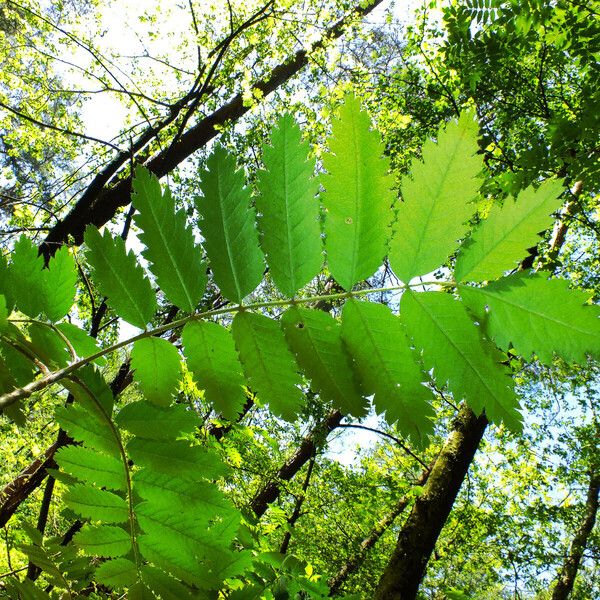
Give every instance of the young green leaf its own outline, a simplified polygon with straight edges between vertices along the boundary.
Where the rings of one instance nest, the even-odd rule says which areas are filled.
[[[144,329],[153,316],[157,306],[154,292],[151,285],[133,252],[126,252],[124,241],[119,237],[113,238],[106,229],[102,236],[96,227],[88,226],[84,237],[88,250],[86,257],[94,271],[94,280],[103,295],[108,296],[111,306],[121,318],[135,326]]]
[[[89,556],[97,556],[113,558],[125,555],[130,551],[132,546],[130,534],[120,527],[108,525],[93,525],[86,523],[78,533],[73,537],[73,542],[77,547],[81,549]]]
[[[265,316],[254,313],[238,312],[233,320],[232,332],[246,376],[251,387],[262,401],[268,403],[272,411],[288,421],[293,421],[301,408],[304,397],[300,388],[301,380],[297,372],[294,359],[287,346],[281,329],[275,321]]]
[[[514,382],[500,364],[504,357],[497,349],[483,338],[461,302],[454,299],[451,295],[441,292],[431,292],[415,293],[408,291],[403,294],[401,302],[401,319],[417,348],[423,350],[423,362],[426,369],[433,369],[433,375],[439,387],[447,385],[457,401],[464,399],[477,414],[485,410],[487,418],[497,423],[502,421],[511,429],[517,431],[521,429],[521,417],[518,411],[518,402],[514,392]]]
[[[44,307],[43,311],[50,321],[55,322],[64,317],[70,310],[74,302],[77,280],[77,273],[74,259],[67,246],[62,246],[54,255],[50,260],[48,264],[48,269],[44,269],[42,273],[43,285],[43,297]]]
[[[71,445],[59,449],[55,456],[56,461],[63,471],[82,481],[113,490],[122,491],[126,489],[126,475],[122,461],[112,456],[97,452],[89,448]]]
[[[379,413],[385,412],[386,419],[390,424],[397,422],[398,429],[420,446],[424,446],[427,438],[433,428],[433,411],[429,401],[432,397],[431,391],[422,384],[425,378],[420,368],[415,361],[415,357],[399,318],[395,316],[387,306],[369,302],[349,301],[344,305],[342,315],[342,338],[354,360],[355,368],[360,377],[365,395],[374,394],[374,403]]]
[[[80,516],[86,519],[101,521],[107,523],[125,523],[128,519],[128,511],[127,502],[119,496],[111,492],[82,484],[77,484],[66,491],[63,496],[63,500],[67,506]]]
[[[128,559],[122,558],[115,558],[104,562],[96,569],[95,574],[97,580],[104,585],[112,589],[120,590],[128,587],[134,584],[138,575],[138,571],[136,565]]]
[[[265,252],[271,277],[281,292],[289,297],[293,297],[295,293],[319,273],[323,260],[323,253],[319,219],[319,206],[316,197],[319,187],[318,178],[313,178],[315,159],[308,159],[309,144],[302,141],[301,131],[290,113],[285,113],[271,132],[271,145],[263,146],[264,170],[259,171],[257,181],[258,194],[256,201],[259,229],[261,233],[261,244]]]
[[[292,307],[282,315],[281,322],[287,342],[294,353],[297,361],[311,382],[314,389],[326,400],[332,402],[334,406],[344,413],[359,417],[364,416],[367,411],[367,404],[358,387],[351,367],[350,358],[343,345],[341,338],[341,325],[330,315],[322,311],[296,307]]]
[[[134,371],[133,375],[134,379],[140,386],[145,397],[152,403],[158,406],[167,406],[171,403],[173,396],[177,390],[181,375],[181,360],[177,349],[166,340],[155,337],[149,337],[135,341],[131,354],[131,366]]]
[[[15,244],[9,269],[9,282],[11,293],[16,303],[16,308],[30,317],[35,318],[43,312],[45,307],[44,286],[44,260],[38,253],[37,247],[23,234]]]
[[[559,208],[562,201],[560,195],[563,190],[562,183],[556,180],[547,180],[537,190],[531,186],[522,192],[516,200],[506,199],[502,207],[494,205],[488,217],[477,226],[469,239],[462,247],[456,260],[455,275],[457,281],[480,281],[497,279],[506,271],[515,268],[527,253],[527,249],[536,245],[539,233],[549,228],[553,221],[550,215]]]
[[[233,339],[229,331],[217,323],[203,321],[187,323],[184,329],[182,335],[184,351],[189,369],[193,372],[194,380],[200,388],[205,390],[206,399],[213,404],[218,412],[228,419],[235,419],[242,409],[245,403],[244,382],[241,365],[237,356]]]
[[[398,206],[395,234],[390,244],[390,263],[397,276],[407,283],[416,276],[424,275],[438,268],[456,248],[458,241],[467,231],[467,222],[476,211],[476,206],[473,201],[479,187],[476,177],[483,167],[482,157],[477,155],[477,125],[471,112],[462,113],[458,122],[450,122],[444,131],[440,131],[437,144],[430,140],[426,141],[422,151],[423,161],[414,161],[412,167],[412,178],[405,177],[401,185],[403,201]]]
[[[568,280],[548,279],[549,273],[536,273],[532,275],[517,273],[480,288],[460,286],[460,293],[467,305],[480,320],[485,319],[486,331],[498,346],[506,350],[512,344],[516,352],[528,360],[536,353],[541,363],[552,364],[553,352],[568,362],[585,362],[587,353],[600,358],[600,308],[594,305],[587,306],[591,294],[580,290],[570,289]]]
[[[259,246],[258,233],[255,227],[255,212],[251,205],[251,196],[250,189],[244,185],[244,173],[236,167],[235,158],[221,146],[217,146],[207,161],[207,168],[201,175],[201,189],[204,197],[197,198],[196,205],[202,218],[201,225],[204,242],[216,283],[225,297],[232,301],[239,302],[254,290],[262,280],[264,268],[263,256]]]
[[[139,437],[160,440],[175,439],[185,433],[192,433],[199,425],[198,418],[194,411],[188,409],[183,405],[176,405],[165,408],[158,407],[147,402],[141,401],[128,404],[120,410],[115,420],[120,427]]]
[[[321,198],[325,209],[325,223],[327,264],[332,275],[344,289],[349,290],[356,283],[371,276],[383,262],[392,214],[393,195],[392,191],[393,181],[388,172],[389,166],[379,134],[371,129],[371,122],[367,113],[361,110],[360,101],[352,94],[348,94],[339,111],[339,115],[332,125],[332,136],[329,141],[329,152],[323,156],[323,165],[328,173],[320,178],[325,190]]]
[[[193,312],[204,292],[207,283],[206,266],[203,262],[201,246],[195,244],[192,229],[187,226],[185,210],[175,211],[175,204],[168,187],[162,192],[158,178],[140,166],[136,169],[133,185],[132,203],[138,212],[133,219],[141,229],[140,240],[147,248],[141,253],[149,262],[158,284],[168,300],[184,311]]]

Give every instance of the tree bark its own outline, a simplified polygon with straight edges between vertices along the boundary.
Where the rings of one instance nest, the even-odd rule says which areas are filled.
[[[340,411],[334,410],[314,427],[302,441],[293,455],[280,467],[275,476],[264,484],[251,501],[250,508],[255,515],[259,518],[265,513],[270,503],[274,502],[280,495],[282,482],[290,480],[313,456],[331,431],[337,428],[343,417]]]
[[[124,177],[109,186],[110,179],[117,174],[117,170],[131,158],[127,156],[117,157],[118,167],[108,174],[100,173],[83,193],[71,211],[51,229],[41,246],[40,251],[47,260],[71,235],[78,244],[82,242],[85,228],[90,224],[102,226],[114,216],[119,207],[126,206],[130,203],[131,177]],[[242,94],[240,93],[183,133],[176,142],[153,156],[144,165],[159,177],[165,176],[196,151],[204,146],[218,134],[218,127],[228,121],[236,121],[249,111],[250,107],[244,105]],[[259,90],[266,96],[276,90],[308,64],[310,51],[300,50],[286,61],[274,67],[269,76],[254,83],[253,87]],[[312,46],[313,50],[322,47],[328,42],[342,36],[348,23],[369,14],[383,0],[372,0],[364,6],[360,5],[324,32],[324,36]]]
[[[589,538],[595,525],[598,510],[600,483],[600,474],[596,471],[591,471],[584,516],[571,543],[568,553],[558,574],[557,581],[552,594],[552,600],[566,600],[569,596],[574,586],[576,576]]]
[[[373,600],[414,600],[425,572],[426,566],[438,538],[450,512],[488,423],[484,415],[477,417],[468,407],[463,406],[455,419],[451,433],[443,447],[429,476],[422,495],[417,498],[408,518],[400,531],[396,547],[380,580]]]

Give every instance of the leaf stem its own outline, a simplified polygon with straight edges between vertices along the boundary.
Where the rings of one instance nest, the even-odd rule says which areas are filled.
[[[144,338],[159,335],[167,331],[180,328],[189,322],[206,319],[226,314],[230,314],[248,310],[316,303],[320,301],[347,299],[371,294],[398,291],[426,286],[456,287],[456,283],[452,281],[420,281],[413,284],[402,284],[394,286],[371,288],[333,294],[317,295],[300,298],[286,299],[253,303],[245,305],[241,304],[192,314],[177,320],[140,333],[125,340],[120,341],[89,356],[73,362],[67,366],[56,371],[48,373],[42,377],[20,388],[11,391],[0,396],[0,410],[5,408],[67,377],[80,368],[104,356]],[[32,320],[20,319],[11,319],[11,322],[29,322]]]

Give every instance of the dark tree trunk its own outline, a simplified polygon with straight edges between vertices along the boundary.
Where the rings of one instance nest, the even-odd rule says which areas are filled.
[[[596,471],[592,471],[586,500],[584,517],[578,528],[572,541],[567,555],[559,572],[556,584],[553,591],[552,600],[566,600],[573,589],[576,577],[589,537],[593,530],[596,520],[599,501],[600,479],[600,474]]]
[[[270,503],[274,502],[280,495],[282,482],[288,481],[314,456],[316,451],[324,442],[328,434],[339,426],[343,416],[340,411],[335,410],[317,424],[301,442],[294,454],[281,466],[273,478],[266,482],[251,501],[250,508],[257,517],[261,517],[266,511]]]
[[[427,563],[456,498],[488,423],[484,415],[478,417],[465,405],[458,414],[453,424],[452,431],[443,447],[429,476],[422,495],[417,498],[408,518],[400,531],[396,547],[380,580],[373,600],[414,600],[425,572]]]
[[[119,207],[126,206],[130,203],[131,177],[114,180],[120,170],[130,159],[130,155],[122,154],[109,164],[107,172],[100,172],[84,192],[70,212],[50,230],[40,249],[47,260],[72,235],[76,243],[82,243],[85,227],[90,224],[102,226],[114,216]],[[156,154],[145,162],[145,166],[159,177],[163,177],[174,169],[182,162],[217,136],[219,126],[228,121],[237,121],[251,109],[243,103],[243,95],[239,94],[183,133],[175,143]],[[254,83],[253,87],[260,90],[266,96],[277,89],[300,71],[309,62],[309,52],[303,49],[298,51],[286,61],[274,67],[267,77]],[[342,36],[349,22],[370,13],[383,0],[370,0],[367,4],[361,3],[351,12],[327,30],[319,41],[312,45],[314,49],[322,47],[325,42]],[[146,144],[154,135],[155,130],[141,134]],[[135,143],[134,147],[144,148],[144,144]]]

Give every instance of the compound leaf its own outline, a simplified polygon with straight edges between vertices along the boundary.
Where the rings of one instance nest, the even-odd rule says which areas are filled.
[[[130,560],[123,558],[115,558],[104,562],[96,569],[95,574],[96,578],[99,582],[112,589],[120,590],[133,585],[136,581],[138,574],[137,566]]]
[[[125,523],[128,519],[128,509],[127,502],[119,496],[111,492],[82,484],[78,484],[69,488],[63,495],[63,500],[67,506],[80,516],[86,519],[101,521],[105,523]]]
[[[78,533],[73,537],[73,543],[84,551],[87,555],[113,558],[125,555],[131,550],[131,538],[130,534],[120,527],[108,525],[94,525],[86,523]]]
[[[56,461],[63,471],[80,480],[113,490],[126,490],[126,474],[121,460],[106,454],[97,452],[89,448],[69,445],[60,449],[55,456]]]
[[[191,433],[197,428],[199,424],[197,415],[183,405],[176,405],[166,408],[162,408],[143,401],[128,404],[120,410],[116,418],[117,425],[138,437],[161,440],[175,439],[185,433]]]

